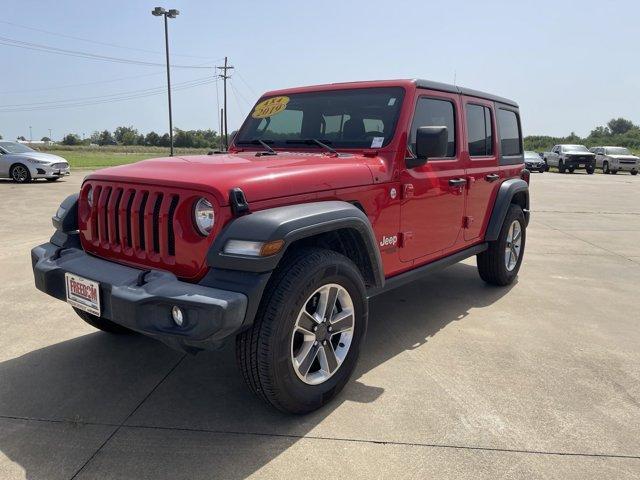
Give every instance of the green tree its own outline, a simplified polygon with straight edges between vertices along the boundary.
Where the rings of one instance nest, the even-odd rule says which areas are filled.
[[[607,124],[610,131],[613,135],[623,134],[634,128],[638,128],[631,121],[621,117],[616,119],[611,119]]]
[[[146,145],[153,146],[159,146],[160,140],[160,136],[154,131],[150,131],[146,136],[144,142]]]
[[[51,142],[51,139],[49,137],[45,136],[41,138],[41,141],[46,142]]]
[[[65,145],[77,145],[81,143],[81,139],[80,138],[77,134],[69,133],[63,137],[62,143]]]
[[[128,127],[124,126],[120,126],[115,129],[114,134],[115,140],[119,143],[125,145],[135,145],[138,135],[138,131],[131,126]]]
[[[103,130],[99,135],[97,143],[102,146],[107,145],[112,145],[116,144],[116,142],[113,136],[109,130]]]

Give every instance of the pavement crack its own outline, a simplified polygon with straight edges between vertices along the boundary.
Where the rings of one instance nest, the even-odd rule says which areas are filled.
[[[96,450],[83,464],[74,474],[69,480],[74,480],[98,454],[104,447],[120,430],[123,426],[138,410],[144,403],[157,389],[177,368],[188,354],[184,353],[178,360],[136,406],[119,424],[117,424],[112,432]],[[68,421],[71,423],[82,423],[80,422]]]

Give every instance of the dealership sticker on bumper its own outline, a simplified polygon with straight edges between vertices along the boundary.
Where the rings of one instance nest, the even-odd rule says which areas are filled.
[[[96,316],[100,316],[100,301],[99,286],[98,282],[86,279],[69,273],[65,273],[66,292],[67,302],[73,306]]]

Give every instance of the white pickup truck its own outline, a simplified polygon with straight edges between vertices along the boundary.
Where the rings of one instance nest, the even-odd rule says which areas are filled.
[[[588,174],[593,174],[595,171],[595,154],[589,151],[585,146],[581,145],[562,144],[560,145],[555,145],[550,152],[544,152],[543,157],[547,167],[557,167],[560,173],[567,172],[572,173],[577,169],[585,169]]]

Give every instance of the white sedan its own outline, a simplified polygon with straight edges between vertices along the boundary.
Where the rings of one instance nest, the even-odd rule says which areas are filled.
[[[25,183],[29,182],[33,179],[43,178],[49,181],[55,181],[64,176],[70,174],[69,164],[65,159],[59,156],[51,154],[36,151],[21,143],[0,141],[0,178],[10,178],[19,183]]]

